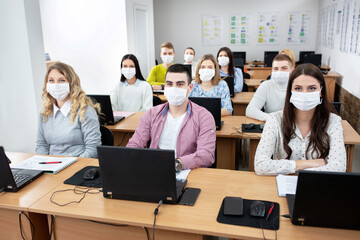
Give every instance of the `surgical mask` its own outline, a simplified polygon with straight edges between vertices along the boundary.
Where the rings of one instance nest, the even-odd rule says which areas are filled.
[[[187,88],[186,89],[174,87],[165,87],[164,94],[164,95],[169,103],[169,104],[178,106],[180,105],[186,100]]]
[[[170,55],[162,55],[161,58],[163,62],[163,63],[168,64],[172,63],[174,59],[174,56]]]
[[[220,57],[218,57],[218,62],[220,66],[227,66],[229,63],[229,58],[224,56]]]
[[[51,96],[57,100],[61,101],[65,99],[68,96],[70,92],[70,88],[69,83],[47,83],[47,91]]]
[[[200,79],[201,81],[206,82],[210,81],[215,75],[215,70],[213,69],[200,69],[199,71]]]
[[[308,111],[314,108],[322,102],[320,98],[320,91],[314,92],[296,92],[292,91],[292,96],[291,94],[290,102],[298,109],[302,111]]]
[[[121,71],[125,78],[127,79],[131,79],[135,76],[136,72],[135,68],[122,68]]]
[[[187,62],[192,62],[194,58],[194,55],[189,54],[185,54],[184,56],[184,60]]]
[[[272,78],[278,85],[283,86],[284,84],[286,87],[289,79],[289,74],[290,74],[289,72],[281,71],[275,71],[277,72],[272,72],[271,76],[271,80]]]

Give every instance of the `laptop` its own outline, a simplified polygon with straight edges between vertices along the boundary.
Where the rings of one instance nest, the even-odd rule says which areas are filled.
[[[93,100],[94,103],[99,103],[101,107],[100,124],[103,125],[114,125],[126,117],[122,116],[114,116],[113,113],[110,97],[109,95],[86,95],[89,97]]]
[[[192,64],[183,64],[183,67],[184,65],[187,69],[190,75],[191,78],[192,76]]]
[[[292,223],[297,225],[351,229],[355,229],[360,230],[360,192],[357,187],[360,186],[360,173],[319,172],[309,171],[299,171],[296,193],[296,195],[286,195],[287,199]]]
[[[43,174],[43,171],[36,170],[14,169],[16,168],[11,169],[9,165],[8,159],[2,146],[0,146],[0,189],[4,189],[5,191],[12,192],[16,192],[25,186],[39,177]]]
[[[128,148],[108,146],[97,146],[100,170],[100,174],[103,186],[103,195],[105,198],[151,202],[158,202],[162,200],[166,203],[176,204],[180,199],[187,181],[176,181],[174,150],[169,150],[138,148]]]
[[[216,126],[216,130],[220,130],[223,124],[223,121],[221,121],[221,98],[201,97],[189,97],[189,100],[205,108],[213,115],[215,122]]]
[[[235,94],[234,91],[234,77],[231,77],[229,76],[223,79],[223,80],[227,82],[228,88],[229,86],[230,97],[233,98]]]

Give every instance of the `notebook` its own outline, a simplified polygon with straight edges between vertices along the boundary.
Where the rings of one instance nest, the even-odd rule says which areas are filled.
[[[55,174],[72,164],[78,160],[76,157],[59,157],[43,156],[35,155],[28,159],[13,166],[13,168],[27,169],[32,170],[38,170],[43,171],[47,173],[50,173]],[[62,163],[41,164],[39,163],[47,162],[60,162]]]
[[[113,125],[119,122],[126,117],[122,116],[114,116],[112,108],[110,96],[108,95],[86,95],[89,97],[93,100],[94,103],[99,103],[101,108],[101,114],[99,118],[100,124],[103,125]]]
[[[281,197],[285,197],[287,193],[288,194],[295,194],[298,176],[293,176],[281,175],[281,174],[276,177],[276,181],[278,190],[278,195]]]
[[[0,189],[3,190],[11,192],[16,192],[25,186],[39,177],[43,174],[43,171],[33,170],[15,169],[11,169],[8,162],[8,159],[5,153],[4,148],[0,146]]]
[[[296,191],[296,195],[288,194],[287,197],[292,223],[296,225],[324,227],[336,228],[355,229],[360,230],[360,192],[357,187],[360,186],[360,173],[319,172],[309,171],[299,171]]]
[[[170,203],[174,204],[179,201],[185,187],[187,180],[176,181],[174,151],[170,150],[135,148],[128,148],[108,146],[97,146],[100,170],[100,174],[103,185],[103,196],[106,198],[150,202],[158,202],[162,200],[166,203]]]
[[[221,120],[221,98],[203,97],[189,97],[189,100],[205,108],[213,115],[215,122],[216,126],[216,130],[220,130],[224,122],[222,121]]]

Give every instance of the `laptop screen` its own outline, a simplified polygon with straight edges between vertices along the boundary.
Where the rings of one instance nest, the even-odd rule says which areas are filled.
[[[201,97],[189,97],[189,100],[207,109],[213,116],[215,121],[217,131],[221,129],[221,98]]]
[[[101,108],[101,113],[102,113],[99,118],[100,122],[101,126],[102,125],[114,124],[115,121],[114,120],[113,112],[111,104],[110,96],[108,95],[86,95],[89,97],[93,100],[94,103],[99,103]]]

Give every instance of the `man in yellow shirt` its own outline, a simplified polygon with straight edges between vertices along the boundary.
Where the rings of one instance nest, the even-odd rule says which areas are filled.
[[[169,42],[166,42],[161,45],[161,50],[160,55],[163,63],[155,66],[151,69],[150,73],[147,80],[152,86],[153,91],[154,90],[159,90],[164,89],[165,77],[168,68],[173,64],[175,53],[173,45]]]

